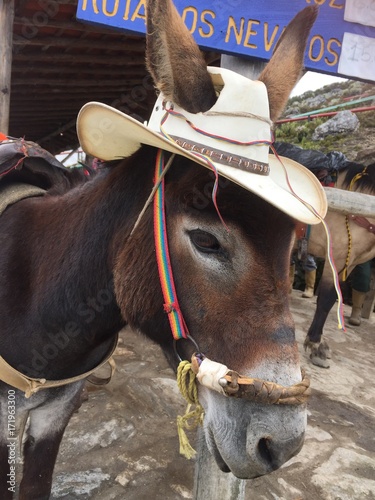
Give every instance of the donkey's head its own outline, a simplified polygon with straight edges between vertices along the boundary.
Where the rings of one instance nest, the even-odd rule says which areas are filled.
[[[178,153],[166,178],[165,192],[168,240],[178,299],[190,333],[206,356],[242,374],[289,386],[302,380],[293,322],[288,305],[288,270],[294,231],[293,215],[306,222],[311,213],[300,200],[313,191],[323,192],[315,177],[297,164],[288,165],[299,177],[298,186],[306,191],[297,200],[279,163],[267,157],[270,137],[270,121],[277,118],[301,72],[306,39],[317,14],[315,7],[308,7],[298,14],[281,36],[272,59],[260,77],[260,82],[252,82],[230,72],[208,69],[198,48],[170,0],[149,0],[147,6],[147,65],[162,96],[152,114],[153,132],[115,110],[100,106],[103,128],[86,140],[81,132],[81,142],[87,151],[106,160],[135,153],[142,143]],[[207,443],[221,468],[243,478],[251,478],[273,471],[300,450],[303,442],[307,410],[302,406],[263,405],[226,397],[202,386],[199,390],[199,397],[205,410],[204,426]],[[178,364],[167,316],[164,311],[153,242],[152,210],[147,210],[140,224],[117,255],[115,271],[116,296],[125,320],[160,343],[172,365]],[[145,165],[155,161],[155,150],[144,147],[125,163],[125,171],[136,177],[144,192],[146,179],[140,179],[139,171],[151,177]],[[217,169],[222,175],[217,196],[217,205],[226,225],[221,221],[210,196],[215,178],[203,159],[190,151],[197,148],[217,160]],[[170,115],[189,115],[183,134],[177,125],[167,129],[167,139],[156,132],[155,123],[161,125],[166,107]],[[223,153],[222,143],[206,147],[209,140],[219,140],[218,134],[229,138],[230,147],[239,148],[252,137],[250,154]],[[81,111],[79,130],[95,122],[97,103]],[[195,349],[190,340],[177,341],[177,349],[181,358],[189,359]],[[203,123],[201,139],[189,136],[192,124]],[[233,141],[232,118],[242,120],[235,130],[244,137]],[[205,119],[210,120],[210,137],[206,138]],[[242,103],[251,101],[254,108],[243,110]],[[220,104],[228,93],[233,95],[222,108]],[[247,125],[254,127],[258,135],[249,135]],[[250,86],[254,96],[242,96]],[[317,209],[324,218],[324,203]],[[236,92],[231,89],[231,81],[238,85]],[[182,143],[177,147],[175,141],[182,137]]]
[[[222,224],[209,198],[213,182],[208,173],[200,172],[198,167],[188,167],[187,160],[180,158],[173,167],[166,186],[168,223],[168,235],[179,300],[191,333],[202,351],[211,359],[220,362],[241,373],[289,386],[301,380],[301,375],[293,322],[288,305],[288,275],[290,251],[293,239],[294,225],[292,219],[265,201],[224,179],[219,187],[218,206],[229,230]],[[265,406],[226,397],[200,386],[200,398],[205,410],[204,428],[208,446],[222,470],[231,471],[238,477],[251,478],[267,473],[277,468],[299,451],[303,442],[306,423],[306,408],[290,406]],[[206,112],[215,105],[217,94],[202,55],[171,2],[166,0],[149,0],[147,10],[147,64],[157,86],[167,100],[192,113]],[[314,8],[308,7],[298,14],[283,33],[272,58],[258,79],[267,87],[271,119],[275,120],[281,113],[292,89],[300,76],[307,37],[318,11]],[[188,360],[192,349],[188,341],[181,341],[178,352]],[[166,350],[171,360],[175,356],[169,346]]]

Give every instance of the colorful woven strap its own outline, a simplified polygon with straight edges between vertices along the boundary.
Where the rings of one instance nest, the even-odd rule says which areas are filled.
[[[178,302],[170,259],[166,224],[164,194],[164,177],[160,181],[164,167],[164,151],[158,150],[156,161],[154,185],[160,184],[154,198],[154,232],[156,255],[160,281],[164,299],[164,309],[168,316],[173,336],[175,340],[188,337],[189,333],[187,328]]]

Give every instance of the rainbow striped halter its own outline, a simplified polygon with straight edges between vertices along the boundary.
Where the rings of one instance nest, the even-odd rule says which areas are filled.
[[[189,332],[181,311],[176,292],[170,258],[166,223],[165,204],[165,184],[163,172],[165,167],[164,157],[164,153],[160,148],[157,152],[154,183],[157,189],[154,199],[154,232],[156,255],[160,281],[164,300],[164,309],[168,316],[169,321],[173,337],[176,340],[190,338]]]

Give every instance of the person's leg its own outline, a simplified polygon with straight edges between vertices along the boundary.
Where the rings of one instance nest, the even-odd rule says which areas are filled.
[[[361,314],[366,295],[370,288],[371,270],[371,261],[368,261],[355,267],[355,268],[351,274],[352,292],[352,310],[351,315],[349,319],[349,324],[355,326],[359,326],[361,323]]]
[[[316,276],[316,272],[317,266],[314,257],[310,254],[308,254],[305,261],[303,265],[305,272],[305,289],[301,297],[308,298],[312,298],[314,295],[314,291]]]

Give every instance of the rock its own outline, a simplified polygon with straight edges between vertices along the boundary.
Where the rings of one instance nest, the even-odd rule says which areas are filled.
[[[285,110],[284,115],[287,117],[291,117],[300,113],[300,109],[298,105],[297,104],[293,104],[295,105],[289,107]]]
[[[312,140],[317,141],[322,139],[329,135],[345,133],[346,134],[356,131],[359,127],[360,123],[356,115],[348,110],[338,112],[335,116],[316,128],[312,137]]]
[[[342,500],[363,499],[368,499],[373,498],[375,485],[373,463],[372,457],[367,456],[366,452],[360,448],[358,451],[338,447],[332,454],[327,461],[315,469],[312,478],[312,483],[322,488],[326,495],[325,498],[338,498]],[[340,475],[340,481],[333,481],[332,478],[337,477],[338,472]]]
[[[103,481],[108,481],[111,475],[103,473],[101,468],[96,468],[90,470],[71,473],[64,473],[58,474],[55,478],[52,490],[52,498],[56,498],[67,497],[72,499],[80,498],[86,495],[90,495],[94,491],[100,487]]]
[[[129,471],[125,470],[125,471],[118,475],[117,476],[115,479],[115,481],[119,483],[121,486],[126,487],[132,478],[134,474],[131,472],[129,475]]]
[[[133,424],[122,419],[113,419],[103,422],[92,422],[85,433],[72,431],[69,437],[61,444],[61,452],[64,452],[67,457],[70,457],[73,452],[75,447],[79,447],[81,451],[86,453],[95,448],[107,448],[115,441],[126,436],[127,438],[131,438],[136,432]]]
[[[311,109],[318,109],[326,103],[326,99],[324,95],[319,95],[312,97],[305,100],[304,103],[305,106]]]
[[[326,101],[330,101],[332,99],[336,97],[338,97],[342,95],[342,90],[337,88],[335,88],[329,91],[324,94]],[[330,103],[331,105],[331,102]]]
[[[186,499],[193,499],[192,492],[185,487],[181,485],[177,484],[172,484],[171,487],[172,490],[176,492],[181,498]]]
[[[375,147],[369,147],[367,148],[362,150],[357,153],[356,159],[355,161],[362,164],[369,165],[375,162]]]

